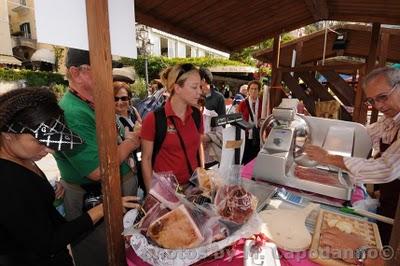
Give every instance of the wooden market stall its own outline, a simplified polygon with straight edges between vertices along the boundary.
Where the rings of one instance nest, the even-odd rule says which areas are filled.
[[[379,0],[306,0],[302,1],[284,0],[271,0],[221,1],[217,0],[201,1],[190,0],[186,1],[158,0],[135,0],[135,14],[137,22],[189,39],[196,42],[229,52],[253,45],[268,38],[274,37],[272,90],[271,97],[273,102],[278,102],[281,91],[280,78],[277,70],[280,66],[280,34],[322,20],[356,21],[370,23],[375,23],[372,32],[372,40],[378,40],[380,24],[400,24],[400,2],[396,0],[383,1]],[[120,197],[119,175],[116,151],[113,109],[111,85],[112,79],[108,19],[108,9],[106,0],[86,0],[90,54],[94,80],[96,80],[95,105],[103,107],[96,110],[97,132],[99,146],[101,175],[103,183],[107,230],[107,234],[110,265],[122,265],[124,257],[123,240],[121,236],[122,226],[122,217]],[[371,41],[367,72],[374,68],[377,50],[376,42]],[[396,244],[394,251],[398,252],[398,245],[400,220],[398,212],[392,236],[392,243]],[[389,265],[400,265],[400,256],[395,256]],[[359,104],[362,97],[356,95],[357,100]]]
[[[361,109],[362,105],[357,102],[355,96],[362,92],[361,88],[357,86],[359,78],[365,73],[369,56],[370,56],[370,43],[372,27],[367,25],[346,24],[334,27],[327,31],[326,45],[324,41],[325,37],[325,29],[306,36],[291,41],[282,45],[280,52],[280,67],[277,71],[281,72],[282,80],[288,87],[296,98],[303,100],[308,110],[314,115],[314,103],[319,100],[324,101],[334,100],[333,96],[327,92],[328,86],[324,86],[316,79],[315,74],[318,73],[326,79],[329,87],[335,94],[339,98],[341,102],[348,106],[355,107],[354,116],[348,113],[344,107],[341,108],[342,119],[355,121],[365,123],[366,113],[366,109]],[[382,27],[379,33],[377,44],[377,54],[376,58],[379,66],[384,66],[387,62],[394,63],[400,61],[400,50],[394,47],[400,47],[400,29],[392,28]],[[253,56],[261,61],[272,63],[273,59],[273,48],[260,50],[254,53]],[[311,96],[306,94],[304,88],[299,83],[299,77],[312,92]],[[344,81],[339,74],[347,74],[352,76],[352,81],[348,82]],[[353,59],[346,61],[340,58],[344,56]],[[290,68],[294,59],[295,67]],[[376,121],[376,116],[373,116],[372,122]],[[294,71],[294,76],[287,74]],[[325,57],[324,66],[321,66]]]

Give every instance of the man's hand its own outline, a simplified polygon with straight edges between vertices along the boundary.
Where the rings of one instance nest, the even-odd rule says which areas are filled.
[[[324,158],[325,158],[328,156],[328,152],[324,149],[318,146],[307,144],[305,146],[305,152],[310,159],[318,162],[322,163]]]
[[[63,187],[61,183],[58,181],[56,181],[55,184],[56,185],[55,192],[55,198],[58,199],[63,198],[64,194],[64,192],[65,192]]]

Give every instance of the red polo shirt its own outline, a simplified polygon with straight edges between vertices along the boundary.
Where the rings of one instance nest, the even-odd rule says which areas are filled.
[[[197,156],[200,145],[200,137],[204,132],[203,121],[201,120],[199,131],[197,128],[192,116],[192,110],[191,106],[188,106],[185,114],[184,122],[176,115],[172,109],[171,102],[167,101],[164,108],[167,118],[167,129],[166,136],[161,146],[153,166],[153,170],[156,172],[161,172],[172,171],[180,184],[186,184],[190,177],[189,171],[186,162],[185,155],[180,143],[179,138],[176,132],[178,130],[182,138],[193,170],[198,166]],[[145,118],[142,126],[141,137],[146,140],[154,142],[155,134],[155,119],[154,112],[150,112]],[[170,120],[170,116],[173,119],[177,127],[176,129]]]

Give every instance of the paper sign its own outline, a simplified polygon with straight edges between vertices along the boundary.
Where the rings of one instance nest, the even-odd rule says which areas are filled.
[[[87,18],[86,17],[86,0],[35,0],[35,10],[37,37],[38,42],[88,50]],[[137,58],[136,37],[134,11],[134,4],[133,0],[108,0],[109,17],[111,48],[111,54],[132,58]]]

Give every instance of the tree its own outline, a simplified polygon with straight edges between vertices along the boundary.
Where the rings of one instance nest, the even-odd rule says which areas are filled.
[[[55,63],[54,68],[55,66],[55,72],[58,72],[59,68],[60,59],[63,57],[64,49],[63,47],[53,45],[53,49],[55,57]]]

